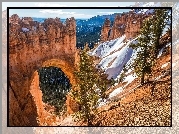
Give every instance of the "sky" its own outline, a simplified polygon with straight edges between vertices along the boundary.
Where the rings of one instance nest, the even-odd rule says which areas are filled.
[[[76,19],[81,18],[79,19],[86,18],[90,18],[97,15],[104,15],[116,13],[128,12],[130,9],[87,9],[10,9],[9,12],[10,16],[13,14],[18,14],[20,18],[21,17],[29,17],[48,18],[53,18],[58,17],[63,19],[64,18],[75,17]],[[94,5],[97,7],[117,7],[119,6],[124,7],[128,6],[128,7],[135,4],[135,2],[47,2],[23,2],[3,2],[2,5],[2,10],[4,10],[8,7],[60,7],[82,7],[86,6],[87,7],[94,7]]]
[[[58,17],[63,19],[73,17],[78,19],[81,18],[90,18],[97,15],[103,15],[117,13],[121,13],[130,11],[130,9],[10,9],[9,11],[10,17],[13,14],[18,14],[20,18],[21,17],[35,17],[44,18],[48,17],[49,18],[53,18]]]

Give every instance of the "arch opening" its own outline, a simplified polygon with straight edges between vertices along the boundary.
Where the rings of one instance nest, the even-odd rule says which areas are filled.
[[[69,79],[61,69],[61,68],[56,67],[52,66],[48,66],[50,67],[42,67],[37,70],[39,77],[39,87],[42,92],[42,101],[48,105],[53,106],[55,109],[54,113],[55,112],[57,115],[59,112],[63,112],[61,111],[66,110],[65,103],[67,98],[66,97],[66,96],[71,89],[72,85]]]
[[[57,59],[51,59],[44,62],[43,62],[41,66],[37,68],[36,69],[36,70],[31,77],[30,83],[30,92],[34,99],[35,104],[37,109],[37,119],[36,121],[38,122],[39,126],[43,126],[58,125],[59,120],[59,116],[61,120],[61,116],[71,113],[74,111],[75,102],[71,98],[68,93],[72,90],[76,82],[75,83],[74,73],[75,67],[63,60]],[[42,80],[40,80],[41,75],[40,75],[39,71],[40,69],[42,73],[43,68],[44,69],[48,70],[49,74],[47,75],[51,76],[52,74],[57,78],[56,81],[58,83],[60,82],[60,78],[59,78],[62,74],[62,78],[66,80],[60,84],[66,84],[65,88],[68,90],[63,92],[66,94],[62,95],[62,96],[66,96],[60,102],[59,96],[62,94],[55,94],[55,93],[51,88],[55,89],[55,88],[59,86],[60,88],[60,85],[52,87],[56,80],[52,80],[51,77],[47,77],[47,79],[46,79],[49,83],[48,88],[50,89],[47,94],[46,94],[48,98],[44,98],[44,90],[39,87],[43,86],[41,85]],[[57,71],[58,72],[55,76],[54,73]],[[62,103],[62,106],[57,104]],[[60,89],[56,91],[59,93]],[[57,105],[55,107],[54,103],[55,104]],[[63,111],[61,113],[60,109],[61,110]],[[45,75],[46,73],[42,74]],[[51,68],[50,70],[48,69]],[[75,109],[76,111],[76,106]]]

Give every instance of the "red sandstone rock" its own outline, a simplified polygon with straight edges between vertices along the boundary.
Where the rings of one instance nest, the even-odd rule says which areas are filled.
[[[52,19],[47,19],[43,24],[39,24],[35,22],[33,22],[31,18],[27,17],[20,20],[17,15],[13,15],[10,19],[10,23],[9,30],[10,28],[9,43],[9,70],[10,68],[9,74],[11,86],[13,90],[10,90],[10,125],[17,126],[24,126],[28,125],[32,126],[43,125],[53,125],[56,119],[56,117],[48,112],[44,109],[44,105],[42,101],[42,93],[39,87],[39,77],[37,73],[33,73],[39,68],[43,66],[55,66],[61,68],[64,73],[68,76],[72,85],[76,84],[75,83],[75,79],[73,74],[74,70],[77,66],[78,58],[77,54],[76,45],[76,25],[74,17],[67,20],[66,25],[62,24],[58,18]],[[75,103],[71,97],[67,97],[67,102],[72,102],[67,105],[67,112],[73,114],[74,110],[71,106],[75,106]],[[25,31],[21,30],[26,27]]]
[[[106,19],[102,28],[101,35],[101,42],[104,42],[108,40],[109,38],[108,34],[110,29],[110,20],[106,18]]]
[[[125,34],[126,35],[126,39],[129,39],[134,37],[138,35],[139,33],[140,28],[142,27],[142,23],[144,20],[146,18],[150,16],[150,13],[149,15],[141,14],[136,14],[132,11],[128,12],[130,13],[124,13],[120,15],[117,15],[115,18],[112,28],[110,27],[109,20],[106,20],[101,31],[101,42],[102,42],[118,38]],[[110,28],[111,30],[110,35],[109,37],[109,33],[108,35]]]

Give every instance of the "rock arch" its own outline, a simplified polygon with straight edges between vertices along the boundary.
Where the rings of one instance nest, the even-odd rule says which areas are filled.
[[[40,67],[47,66],[55,66],[61,68],[64,73],[68,76],[72,85],[76,82],[73,73],[73,71],[77,68],[78,58],[78,52],[76,48],[76,24],[74,18],[67,19],[66,26],[62,24],[59,19],[47,19],[44,23],[40,24],[34,22],[29,18],[23,18],[23,20],[19,19],[17,15],[14,15],[10,20],[9,31],[10,29],[9,42],[9,82],[8,80],[9,86],[9,126],[37,126],[36,118],[43,113],[43,105],[39,110],[39,106],[36,104],[42,105],[42,101],[37,99],[42,96],[37,88],[33,89],[31,88],[38,87],[39,77],[37,71]],[[68,107],[67,112],[70,113],[74,112],[70,104],[72,101],[68,96],[67,103]],[[23,32],[22,28],[28,29],[30,31]]]

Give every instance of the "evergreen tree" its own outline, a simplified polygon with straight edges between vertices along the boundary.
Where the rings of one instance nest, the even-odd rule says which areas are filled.
[[[140,37],[138,38],[138,42],[137,44],[133,44],[130,46],[138,51],[137,56],[137,57],[132,65],[133,69],[134,67],[135,72],[141,79],[141,84],[144,84],[144,79],[146,74],[150,74],[151,72],[151,67],[154,66],[156,58],[160,48],[160,44],[159,42],[162,35],[165,27],[168,25],[172,26],[171,25],[171,24],[167,22],[171,21],[171,16],[170,11],[172,10],[166,9],[154,9],[154,13],[151,17],[144,21],[142,28],[140,32]],[[171,28],[170,26],[169,28]]]
[[[152,18],[152,22],[153,22],[152,26],[153,44],[154,44],[153,47],[154,52],[153,53],[153,58],[156,59],[158,52],[160,48],[160,46],[159,42],[161,37],[163,33],[164,28],[168,25],[172,25],[167,23],[170,21],[171,21],[171,16],[170,11],[172,10],[166,9],[155,9],[154,12],[154,14]]]
[[[99,100],[100,98],[104,98],[106,97],[105,92],[107,89],[108,85],[110,85],[111,81],[107,79],[107,75],[105,75],[102,71],[95,68],[93,62],[93,58],[88,55],[85,47],[85,49],[80,51],[80,60],[79,71],[75,72],[75,75],[77,79],[77,83],[76,87],[72,92],[72,96],[77,102],[80,106],[80,107],[79,111],[74,114],[75,119],[76,121],[83,120],[83,121],[88,123],[88,126],[93,126],[93,121],[94,117],[97,112],[96,107],[98,106]]]
[[[119,82],[123,82],[126,76],[127,68],[126,67],[126,63],[123,67],[123,70],[121,71],[120,78],[118,80]]]
[[[145,75],[151,73],[152,62],[151,57],[151,52],[152,44],[151,39],[152,37],[150,33],[151,33],[151,27],[152,23],[151,19],[147,19],[149,20],[145,20],[145,21],[142,28],[141,27],[140,36],[138,39],[138,43],[136,44],[132,44],[131,47],[136,50],[138,51],[137,54],[137,56],[132,65],[132,68],[133,66],[135,72],[141,79],[141,85],[145,84],[144,83],[144,81]]]
[[[40,89],[41,89],[43,94],[42,98],[43,102],[47,103],[54,106],[56,109],[55,113],[56,112],[57,113],[63,109],[66,99],[66,95],[69,91],[71,87],[70,81],[69,80],[65,74],[64,74],[60,68],[54,67],[43,67],[38,70],[38,72],[40,80]]]

